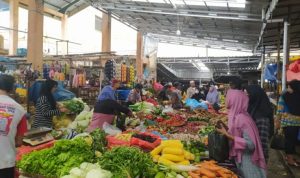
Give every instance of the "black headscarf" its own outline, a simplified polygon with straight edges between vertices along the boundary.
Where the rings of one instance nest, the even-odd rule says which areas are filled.
[[[286,92],[283,96],[283,98],[287,106],[290,113],[291,114],[298,116],[300,116],[300,81],[292,80],[294,81],[289,82],[288,85],[289,86],[293,89],[293,93]]]
[[[270,123],[269,136],[270,138],[274,133],[274,122],[273,118],[274,118],[272,105],[268,97],[263,89],[258,85],[250,85],[246,87],[246,88],[249,98],[248,112],[252,117],[254,120],[255,122],[256,118],[268,118]]]

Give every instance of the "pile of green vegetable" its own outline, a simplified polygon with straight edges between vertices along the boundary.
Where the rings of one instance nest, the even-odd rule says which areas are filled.
[[[94,160],[94,153],[89,145],[81,138],[79,138],[72,140],[61,140],[57,141],[53,147],[33,152],[23,156],[23,158],[16,165],[24,172],[29,174],[40,175],[47,177],[60,177],[65,175],[69,173],[72,168],[80,166],[81,163],[86,162],[90,162]]]
[[[100,158],[99,163],[103,169],[111,171],[113,174],[113,178],[134,178],[138,177],[143,178],[143,177],[148,178],[154,177],[157,172],[158,171],[149,154],[145,153],[141,150],[139,148],[133,147],[116,147],[111,150],[104,153]]]
[[[147,102],[140,102],[133,105],[130,105],[129,108],[133,111],[137,112],[142,111],[147,114],[150,113],[155,110],[155,106],[151,103]]]
[[[207,151],[207,146],[205,146],[205,144],[199,141],[193,140],[191,141],[182,141],[184,146],[184,149],[194,154],[195,156],[195,160],[193,161],[198,162],[200,162],[200,156],[205,155],[205,151]]]
[[[210,133],[214,131],[215,131],[215,127],[213,126],[207,126],[205,127],[200,130],[199,131],[199,135],[202,136],[206,136]]]
[[[99,129],[95,129],[94,131],[89,134],[91,135],[93,139],[93,143],[92,146],[94,151],[98,151],[102,153],[104,153],[106,151],[107,143],[106,137],[107,135],[103,130]]]
[[[83,101],[81,99],[77,98],[73,98],[73,99],[65,101],[62,102],[63,106],[67,109],[72,113],[78,114],[84,110],[85,105]]]

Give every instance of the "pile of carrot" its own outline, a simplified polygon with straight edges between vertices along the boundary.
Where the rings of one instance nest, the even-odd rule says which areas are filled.
[[[238,176],[236,174],[229,170],[218,165],[216,161],[205,161],[196,165],[199,169],[194,171],[190,171],[189,174],[192,178],[238,178]]]

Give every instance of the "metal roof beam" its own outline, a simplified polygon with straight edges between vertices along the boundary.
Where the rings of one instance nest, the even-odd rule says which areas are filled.
[[[249,21],[260,22],[261,20],[260,18],[256,18],[240,17],[238,16],[234,17],[229,15],[225,16],[226,15],[218,16],[212,15],[206,14],[208,15],[202,14],[189,13],[183,12],[185,13],[171,12],[158,11],[152,10],[134,9],[130,7],[126,8],[112,7],[109,6],[105,7],[101,7],[107,10],[117,10],[131,12],[147,13],[152,14],[156,14],[171,15],[175,16],[192,17],[202,18],[215,19],[225,19],[232,20]]]
[[[148,10],[160,12],[173,12],[179,14],[191,13],[192,14],[201,14],[205,15],[213,13],[214,14],[213,17],[216,15],[229,15],[238,17],[239,16],[246,16],[257,17],[261,22],[261,14],[246,13],[242,11],[229,11],[205,10],[198,10],[187,8],[183,8],[179,7],[175,9],[173,8],[162,7],[152,6],[138,5],[115,3],[101,3],[101,7],[105,9],[109,9],[113,8],[122,9],[142,10]]]
[[[259,37],[258,41],[255,47],[253,52],[256,53],[256,51],[262,40],[264,33],[267,23],[267,20],[269,20],[272,14],[272,13],[276,7],[277,4],[279,0],[272,0],[269,5],[269,7],[266,13],[267,14],[262,14],[264,15],[264,19],[263,19],[264,21],[262,25],[262,26]]]

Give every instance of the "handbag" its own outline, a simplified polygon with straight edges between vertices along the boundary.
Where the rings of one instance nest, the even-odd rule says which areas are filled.
[[[285,148],[285,137],[282,132],[282,131],[279,130],[278,132],[277,130],[271,139],[271,143],[270,147],[273,149],[280,150],[284,150]]]
[[[227,137],[215,131],[213,132],[211,132],[208,136],[208,143],[209,157],[219,162],[224,162],[224,161],[229,159],[229,142]]]

